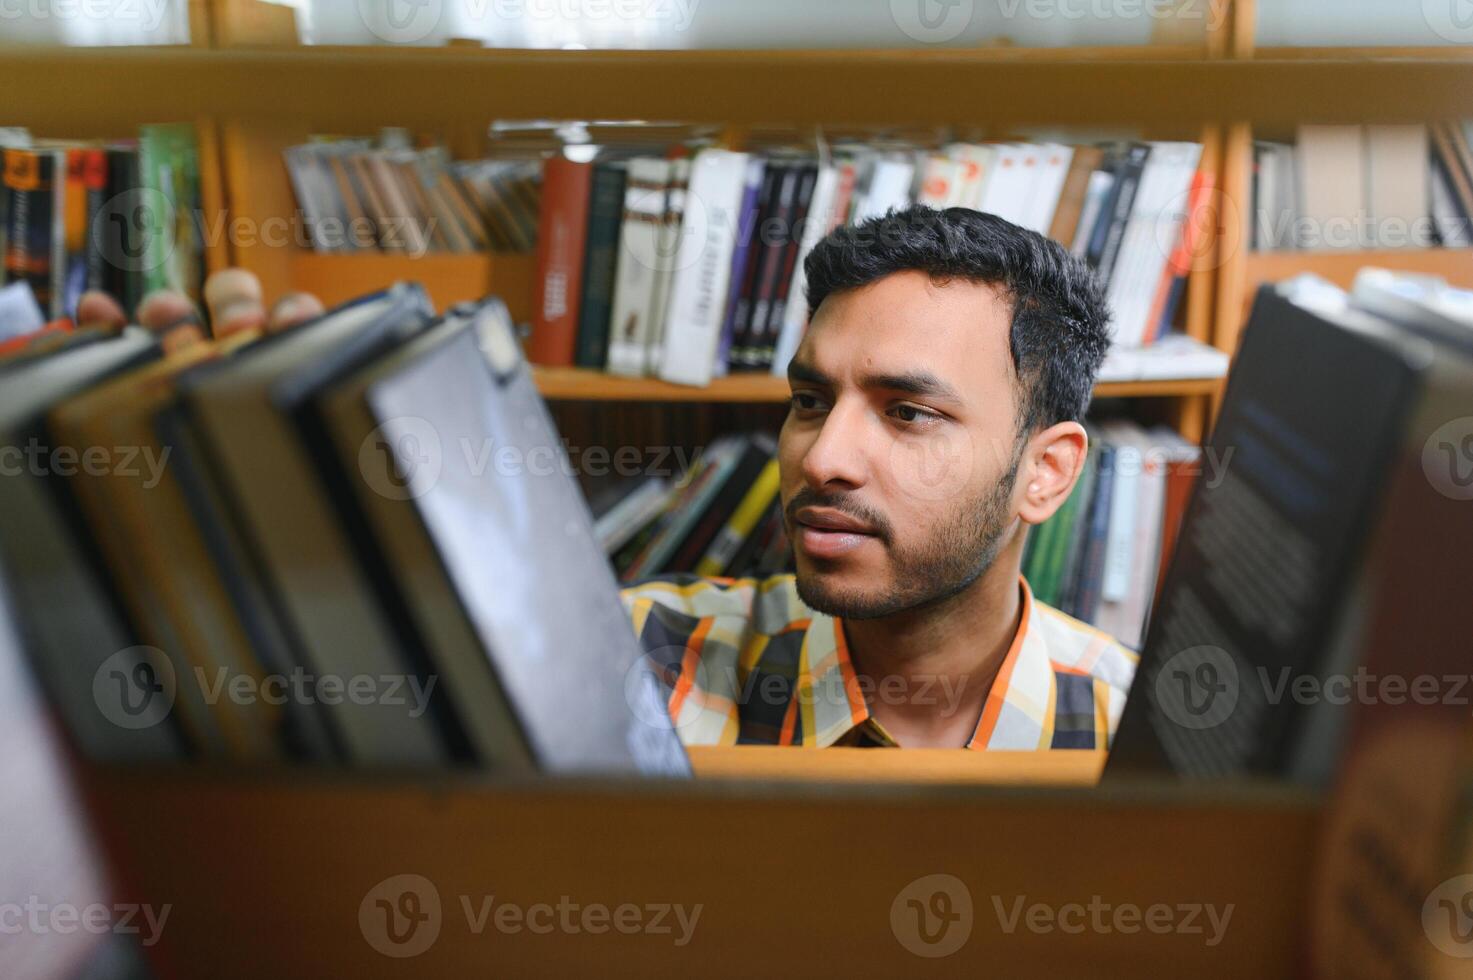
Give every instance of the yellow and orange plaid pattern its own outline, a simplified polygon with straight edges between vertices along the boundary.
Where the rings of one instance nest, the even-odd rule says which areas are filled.
[[[793,574],[760,579],[715,579],[681,575],[649,580],[623,590],[623,600],[641,644],[668,689],[670,715],[687,745],[775,744],[820,747],[835,745],[895,746],[895,742],[869,712],[870,699],[886,690],[868,691],[855,675],[840,620],[809,609],[798,596]],[[1019,629],[995,680],[968,748],[1030,750],[1107,747],[1117,724],[1139,658],[1105,633],[1034,600],[1026,582],[1020,580],[1023,609]],[[953,693],[938,684],[935,689],[904,692],[907,697],[930,697],[943,711]]]

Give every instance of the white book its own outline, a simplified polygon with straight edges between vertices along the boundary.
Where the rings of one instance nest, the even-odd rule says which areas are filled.
[[[1369,213],[1372,244],[1378,248],[1423,248],[1429,246],[1427,222],[1430,211],[1430,191],[1428,178],[1429,140],[1427,128],[1424,124],[1406,125],[1372,125],[1365,128]]]
[[[1227,353],[1183,334],[1169,333],[1148,346],[1135,348],[1112,346],[1097,376],[1099,382],[1217,378],[1227,376],[1230,358]]]
[[[823,237],[834,205],[838,186],[838,170],[831,165],[821,165],[815,183],[808,216],[801,241],[771,367],[771,374],[786,378],[788,366],[800,343],[807,320],[805,259]]]
[[[1147,321],[1158,288],[1185,221],[1191,184],[1201,153],[1200,143],[1153,143],[1133,205],[1107,294],[1109,305],[1114,314],[1113,343],[1124,346],[1140,346],[1151,326]]]
[[[1051,227],[1071,164],[1074,152],[1071,146],[1060,144],[1042,144],[1039,155],[1040,165],[1024,219],[1019,222],[1023,227],[1046,235]]]
[[[664,381],[701,386],[709,384],[726,308],[733,253],[736,245],[749,159],[748,154],[708,148],[697,155],[691,167],[689,187],[684,200],[684,222],[675,259],[669,304],[657,373]]]
[[[1161,536],[1168,473],[1166,464],[1170,451],[1176,449],[1176,444],[1166,445],[1156,436],[1141,430],[1133,434],[1133,443],[1141,454],[1141,469],[1137,485],[1137,502],[1134,518],[1133,560],[1129,570],[1126,594],[1119,604],[1115,628],[1109,631],[1127,646],[1138,650],[1141,644],[1143,628],[1155,584],[1156,572],[1159,567]]]
[[[669,480],[652,476],[595,521],[595,534],[606,553],[611,554],[628,542],[638,531],[656,517],[665,508],[671,493]]]
[[[1306,125],[1299,128],[1297,143],[1297,193],[1302,221],[1300,247],[1315,250],[1350,250],[1370,247],[1363,222],[1368,210],[1366,171],[1362,129],[1355,125]]]
[[[855,217],[856,222],[882,216],[891,210],[903,210],[911,204],[911,185],[914,179],[915,167],[913,160],[906,157],[890,157],[876,160],[866,195]]]
[[[1034,147],[1027,145],[999,145],[996,150],[993,172],[987,184],[981,210],[1015,223],[1023,217],[1022,208],[1029,195],[1038,172],[1038,165]]]
[[[995,151],[993,147],[982,144],[954,144],[948,150],[962,163],[962,177],[959,188],[958,206],[980,211],[987,181],[991,174]]]
[[[670,161],[656,158],[636,158],[629,161],[612,309],[606,367],[610,373],[629,376],[642,376],[649,332],[660,241],[660,231],[664,217],[671,165]]]
[[[961,176],[962,165],[956,160],[945,156],[931,155],[926,158],[917,203],[934,208],[943,209],[950,206],[957,194]]]
[[[685,234],[684,216],[692,163],[685,158],[672,161],[669,190],[666,199],[666,208],[659,231],[658,262],[655,272],[649,331],[646,341],[642,374],[649,375],[657,372],[662,354],[677,261],[682,250],[681,243]]]
[[[1127,595],[1132,564],[1135,559],[1135,520],[1142,464],[1141,452],[1130,437],[1130,423],[1104,423],[1101,428],[1106,439],[1116,447],[1112,492],[1106,539],[1101,596],[1102,604],[1122,602]]]

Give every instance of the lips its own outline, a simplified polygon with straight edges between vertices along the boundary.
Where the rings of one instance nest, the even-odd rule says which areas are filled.
[[[823,508],[803,508],[796,513],[795,518],[799,530],[796,543],[800,549],[812,558],[835,559],[847,554],[876,539],[876,535],[871,525],[835,510]]]
[[[821,531],[838,532],[874,536],[875,532],[872,526],[839,511],[827,508],[806,507],[799,510],[795,516],[798,523]]]

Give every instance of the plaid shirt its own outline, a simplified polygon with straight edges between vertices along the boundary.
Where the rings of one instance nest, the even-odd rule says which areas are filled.
[[[668,687],[670,714],[687,745],[774,744],[825,747],[835,745],[896,746],[895,742],[868,710],[873,697],[887,694],[885,682],[867,692],[852,666],[841,621],[810,609],[799,599],[793,574],[762,579],[707,579],[678,574],[627,587],[621,594],[639,640]],[[1139,658],[1106,634],[1034,600],[1026,582],[1020,579],[1022,613],[1019,628],[995,679],[968,748],[1036,750],[1109,746]],[[913,697],[931,697],[942,707],[955,692],[917,688]]]

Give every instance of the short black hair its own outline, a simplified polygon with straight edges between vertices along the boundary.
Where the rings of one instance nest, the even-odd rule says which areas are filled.
[[[1009,346],[1024,397],[1019,425],[1021,434],[1062,421],[1081,419],[1089,404],[1094,381],[1109,346],[1109,313],[1103,286],[1093,270],[1054,241],[992,214],[956,207],[941,210],[918,205],[834,230],[816,245],[805,261],[809,317],[830,294],[864,286],[901,271],[922,271],[938,284],[957,279],[1000,286],[1013,303]]]

